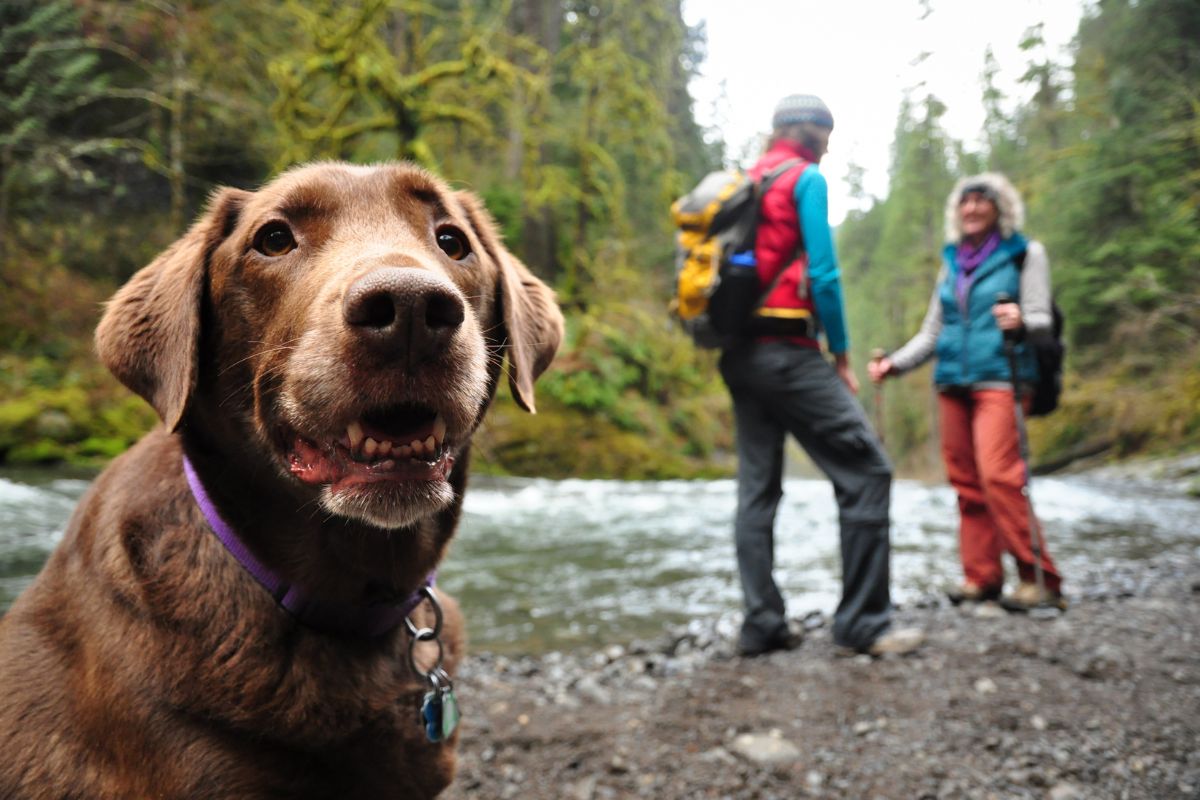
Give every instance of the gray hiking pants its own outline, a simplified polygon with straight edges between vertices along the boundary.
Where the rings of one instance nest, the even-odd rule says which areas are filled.
[[[786,630],[785,604],[773,577],[775,516],[782,493],[785,434],[790,433],[833,484],[839,511],[843,589],[832,630],[835,643],[864,650],[890,625],[889,562],[889,510],[892,467],[862,409],[823,355],[810,347],[781,343],[749,343],[721,353],[720,370],[733,398],[738,456],[738,501],[735,525],[736,552],[745,605],[741,644],[751,646],[767,643]]]

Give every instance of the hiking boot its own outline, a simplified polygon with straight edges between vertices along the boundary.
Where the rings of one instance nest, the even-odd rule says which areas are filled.
[[[917,650],[925,642],[925,634],[920,628],[903,628],[901,629],[890,629],[865,648],[841,644],[835,645],[834,656],[840,658],[851,658],[864,655],[878,658],[887,655],[906,655]]]
[[[1001,597],[1001,587],[982,587],[969,581],[963,583],[959,586],[951,589],[946,592],[949,601],[956,606],[965,603],[971,604],[997,600]]]
[[[911,628],[890,629],[871,644],[867,651],[869,655],[876,657],[887,655],[906,655],[915,651],[923,645],[925,640],[925,633],[920,628],[910,627]]]
[[[1066,612],[1067,602],[1061,592],[1044,589],[1040,589],[1036,583],[1028,582],[1021,582],[1013,592],[1000,599],[1000,605],[1007,611],[1020,613],[1025,612],[1038,608],[1051,608]]]
[[[748,638],[744,636],[739,637],[737,648],[737,654],[742,657],[750,658],[760,656],[777,651],[788,651],[796,649],[803,643],[804,637],[803,631],[795,631],[790,628],[765,640]]]

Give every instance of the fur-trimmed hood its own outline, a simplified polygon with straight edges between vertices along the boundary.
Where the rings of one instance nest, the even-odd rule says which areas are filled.
[[[947,242],[958,243],[962,236],[958,212],[959,199],[965,187],[977,184],[982,184],[990,188],[994,193],[999,214],[998,227],[1002,238],[1007,238],[1022,229],[1024,222],[1024,205],[1019,193],[1005,176],[996,172],[988,172],[962,178],[957,182],[947,198],[945,210],[945,234]]]

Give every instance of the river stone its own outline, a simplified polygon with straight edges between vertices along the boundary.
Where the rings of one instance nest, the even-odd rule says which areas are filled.
[[[587,700],[600,705],[607,705],[612,703],[612,693],[600,685],[598,681],[590,675],[585,675],[576,682],[574,689],[577,694]]]
[[[1106,642],[1100,644],[1090,652],[1079,658],[1075,665],[1074,672],[1084,678],[1098,680],[1119,679],[1124,677],[1132,671],[1133,666],[1131,658],[1115,645]]]
[[[973,612],[973,616],[980,619],[998,619],[1007,617],[1008,613],[997,603],[993,602],[984,602],[977,605]]]
[[[998,690],[998,686],[993,680],[987,677],[983,677],[975,681],[974,686],[975,691],[981,694],[995,694]]]
[[[737,737],[732,744],[731,749],[736,753],[756,763],[768,765],[779,765],[796,761],[800,756],[800,750],[793,744],[780,736],[771,734],[744,734]]]
[[[1077,786],[1068,782],[1062,782],[1057,784],[1047,791],[1045,796],[1047,800],[1084,800],[1085,795],[1081,789]]]

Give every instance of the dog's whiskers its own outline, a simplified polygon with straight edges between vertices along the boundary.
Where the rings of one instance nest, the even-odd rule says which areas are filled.
[[[235,367],[252,359],[274,352],[285,350],[293,350],[297,349],[295,343],[300,341],[304,337],[298,336],[284,343],[270,347],[263,348],[250,353],[243,358],[233,362],[222,369],[219,374],[224,374]],[[266,344],[266,342],[251,341],[250,344]]]

